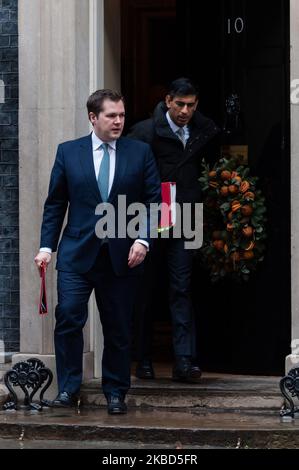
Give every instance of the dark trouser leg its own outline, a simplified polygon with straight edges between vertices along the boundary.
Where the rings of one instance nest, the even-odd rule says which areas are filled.
[[[82,380],[83,338],[83,334],[82,330],[86,322],[88,314],[87,304],[92,290],[92,287],[86,277],[86,276],[74,273],[58,271],[57,289],[58,291],[58,304],[55,311],[56,319],[56,324],[54,334],[58,388],[59,392],[66,391],[72,394],[78,392],[80,388]]]
[[[168,250],[169,289],[169,297],[172,320],[173,336],[173,342],[174,352],[176,356],[192,356],[194,353],[195,345],[193,311],[190,293],[192,267],[193,261],[193,251],[184,249],[184,240],[180,239],[172,239],[167,240]]]
[[[124,397],[130,386],[131,348],[131,339],[132,315],[136,292],[137,278],[133,276],[121,277],[117,277],[114,273],[111,264],[110,258],[107,250],[102,252],[99,258],[98,266],[95,268],[99,277],[99,281],[95,287],[95,292],[103,330],[104,342],[104,348],[102,362],[102,385],[105,396],[112,394],[120,394]]]

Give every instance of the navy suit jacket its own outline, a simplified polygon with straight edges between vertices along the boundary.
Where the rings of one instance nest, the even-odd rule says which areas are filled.
[[[102,241],[95,235],[95,227],[101,216],[95,213],[96,206],[102,201],[96,178],[94,167],[91,135],[63,143],[58,146],[56,158],[51,175],[48,195],[44,207],[40,246],[52,248],[52,252],[56,251],[65,215],[68,208],[67,222],[59,244],[56,269],[60,270],[81,273],[85,273],[91,269],[99,252]],[[127,205],[136,202],[143,202],[147,207],[151,203],[160,203],[160,180],[154,157],[149,145],[126,137],[122,137],[117,140],[115,173],[113,183],[108,200],[115,207],[117,216],[118,200],[118,195],[126,195]],[[131,275],[138,274],[141,266],[132,269],[128,268],[128,253],[134,240],[127,236],[123,238],[108,238],[109,250],[113,268],[117,275]],[[150,241],[149,232],[146,237],[137,237]]]

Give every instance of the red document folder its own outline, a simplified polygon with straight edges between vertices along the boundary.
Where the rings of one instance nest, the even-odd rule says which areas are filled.
[[[46,267],[44,263],[41,264],[40,270],[41,284],[40,293],[39,310],[39,314],[43,315],[48,313],[47,301],[46,290],[46,284],[45,280],[46,272]]]
[[[159,233],[165,230],[168,230],[175,225],[176,219],[175,203],[176,201],[176,182],[161,182],[161,190],[162,202],[162,206],[160,224],[158,229]]]

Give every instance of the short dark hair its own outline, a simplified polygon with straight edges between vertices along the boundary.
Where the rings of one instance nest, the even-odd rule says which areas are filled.
[[[103,109],[103,104],[104,100],[108,99],[115,102],[123,101],[124,104],[124,98],[122,94],[117,91],[116,91],[109,89],[102,89],[96,91],[89,96],[86,106],[87,106],[88,113],[93,112],[97,117],[99,114]]]
[[[172,98],[176,96],[181,96],[179,97],[190,95],[194,95],[198,98],[198,91],[197,87],[190,79],[183,77],[182,77],[173,81],[170,85],[168,90],[168,94]]]

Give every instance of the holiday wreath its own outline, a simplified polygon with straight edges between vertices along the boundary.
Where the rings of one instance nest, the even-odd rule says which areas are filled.
[[[257,265],[263,258],[263,253],[265,249],[264,239],[266,238],[265,227],[265,200],[260,189],[257,190],[258,178],[250,176],[249,167],[239,166],[236,159],[220,159],[212,169],[204,161],[202,175],[200,181],[204,195],[204,238],[203,245],[200,251],[204,265],[209,269],[213,281],[226,277],[248,280],[250,273],[254,271]]]

